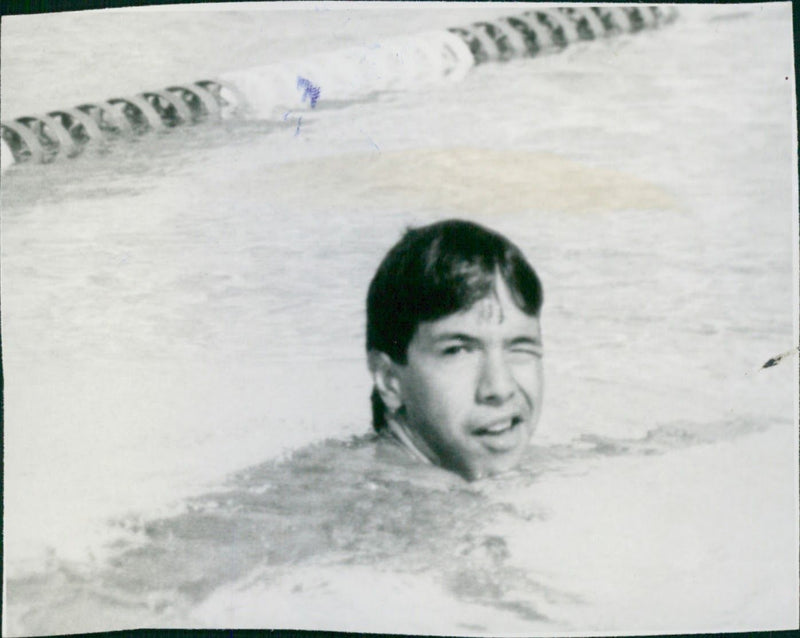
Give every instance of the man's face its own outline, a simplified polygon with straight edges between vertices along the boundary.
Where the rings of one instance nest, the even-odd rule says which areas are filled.
[[[419,325],[408,347],[406,364],[398,365],[397,370],[406,428],[416,446],[432,461],[471,480],[505,471],[518,463],[534,430],[540,414],[543,390],[541,331],[538,318],[526,314],[516,306],[504,282],[499,276],[493,294],[477,302],[467,310]]]

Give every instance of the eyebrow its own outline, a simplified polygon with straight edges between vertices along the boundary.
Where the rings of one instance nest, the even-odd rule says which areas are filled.
[[[457,341],[467,343],[480,343],[481,339],[471,335],[463,333],[444,333],[433,337],[433,344],[439,344],[453,341]],[[521,335],[505,341],[505,345],[510,346],[524,344],[533,345],[542,347],[542,340],[537,337],[526,335]]]
[[[476,337],[463,333],[444,333],[433,337],[433,343],[438,344],[444,342],[452,341],[473,342],[478,342],[481,340]]]

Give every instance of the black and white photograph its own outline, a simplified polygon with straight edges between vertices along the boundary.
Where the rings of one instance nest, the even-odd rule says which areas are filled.
[[[791,2],[698,4],[308,1],[157,4],[3,15],[0,24],[0,295],[3,399],[3,636],[19,637],[149,628],[301,630],[455,636],[601,636],[790,630],[798,628],[798,144]]]

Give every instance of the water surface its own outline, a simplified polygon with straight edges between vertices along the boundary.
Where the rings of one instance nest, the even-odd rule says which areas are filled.
[[[6,630],[14,634],[144,626],[273,626],[430,633],[637,632],[783,628],[796,621],[796,359],[762,371],[764,361],[796,345],[794,97],[789,5],[747,5],[724,21],[725,8],[682,8],[682,19],[665,30],[571,47],[560,55],[477,67],[461,83],[374,95],[349,104],[324,105],[299,121],[230,121],[140,138],[49,165],[15,167],[2,175]],[[455,216],[473,219],[507,233],[531,259],[545,283],[546,404],[540,431],[522,468],[508,476],[471,485],[438,470],[410,466],[369,439],[369,381],[363,356],[364,296],[373,270],[406,226]],[[3,112],[6,117],[306,54],[310,40],[319,51],[473,19],[472,8],[420,9],[391,12],[156,12],[39,17],[66,34],[48,38],[21,18],[3,20]],[[133,38],[138,48],[111,78],[105,70],[109,39],[127,51]]]

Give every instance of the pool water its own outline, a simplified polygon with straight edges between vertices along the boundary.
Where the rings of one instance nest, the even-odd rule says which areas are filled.
[[[2,180],[5,633],[16,635],[154,626],[283,627],[419,633],[662,632],[779,629],[797,624],[797,358],[763,370],[762,363],[797,346],[795,132],[790,4],[738,5],[734,7],[681,7],[681,19],[663,30],[576,45],[558,55],[476,67],[461,81],[327,105],[285,120],[229,120],[111,144],[68,161],[9,168]],[[470,484],[437,469],[416,466],[369,435],[369,380],[364,359],[364,297],[374,268],[405,227],[451,217],[465,217],[505,232],[528,256],[543,279],[546,392],[542,424],[524,464],[506,476]],[[229,70],[337,48],[513,12],[511,6],[423,6],[382,9],[317,7],[320,11],[131,11],[3,18],[3,118],[210,76]],[[119,72],[107,74],[108,47],[120,53]]]

